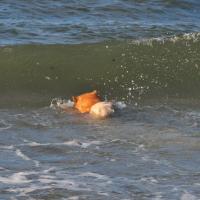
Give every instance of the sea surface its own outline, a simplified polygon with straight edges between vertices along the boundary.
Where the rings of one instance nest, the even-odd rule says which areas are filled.
[[[200,0],[101,0],[91,1],[43,0],[0,0],[0,200],[137,200],[200,200],[200,11]],[[51,104],[62,100],[70,104],[71,96],[96,89],[103,99],[113,101],[116,106],[115,115],[106,119],[97,119],[87,114],[81,114],[70,107],[66,112]]]

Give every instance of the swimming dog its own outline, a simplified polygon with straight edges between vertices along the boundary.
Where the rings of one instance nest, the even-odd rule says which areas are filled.
[[[76,108],[79,112],[84,113],[89,113],[94,116],[98,118],[105,118],[111,115],[114,111],[112,102],[101,101],[101,98],[97,95],[97,91],[95,89],[94,91],[82,94],[78,96],[73,96],[72,98],[74,102],[74,108]]]

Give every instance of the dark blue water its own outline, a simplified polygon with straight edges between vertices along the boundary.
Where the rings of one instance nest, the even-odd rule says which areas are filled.
[[[0,3],[0,45],[8,44],[35,43],[43,43],[47,44],[54,43],[66,44],[73,43],[83,43],[94,42],[113,39],[131,39],[159,37],[164,37],[182,33],[200,32],[200,2],[196,0],[153,0],[149,1],[137,0],[114,0],[78,1],[72,1],[62,0],[56,1],[50,0],[46,1],[32,0],[28,1],[22,0],[2,0]]]

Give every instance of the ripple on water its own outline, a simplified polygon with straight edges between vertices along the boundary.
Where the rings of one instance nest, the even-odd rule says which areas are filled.
[[[34,128],[36,126],[20,126],[15,130],[10,131],[7,138],[2,134],[0,146],[1,153],[0,174],[0,190],[4,191],[5,198],[12,196],[23,199],[71,199],[112,199],[158,199],[169,198],[167,199],[197,200],[199,185],[199,174],[193,174],[199,167],[198,153],[199,149],[198,142],[198,138],[190,137],[190,134],[186,138],[179,129],[179,124],[173,123],[173,130],[166,119],[175,118],[175,122],[193,119],[197,120],[199,119],[196,113],[189,113],[188,118],[184,118],[185,115],[174,115],[171,111],[164,109],[158,110],[151,108],[147,109],[139,109],[133,113],[127,109],[125,114],[129,114],[131,119],[128,121],[122,116],[110,119],[105,122],[93,122],[78,123],[74,126],[69,127],[66,115],[61,115],[51,116],[55,113],[51,113],[44,111],[39,111],[16,116],[17,123],[21,120],[37,123],[41,120],[46,123],[49,129],[43,130]],[[8,118],[2,119],[1,123],[10,123],[15,120]],[[154,117],[153,121],[145,119]],[[89,118],[84,118],[83,121],[89,121]],[[172,191],[176,186],[177,190]],[[56,128],[52,125],[56,123]],[[193,165],[194,170],[190,170]],[[160,116],[162,113],[162,120]]]
[[[13,125],[9,123],[4,120],[0,120],[0,131],[6,130],[11,128],[12,126]]]

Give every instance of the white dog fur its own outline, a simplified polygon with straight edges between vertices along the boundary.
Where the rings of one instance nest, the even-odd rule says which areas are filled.
[[[99,102],[93,105],[90,110],[90,114],[91,114],[96,117],[100,118],[104,118],[108,117],[113,113],[114,113],[113,105],[112,102],[108,102],[102,101],[100,102]]]

